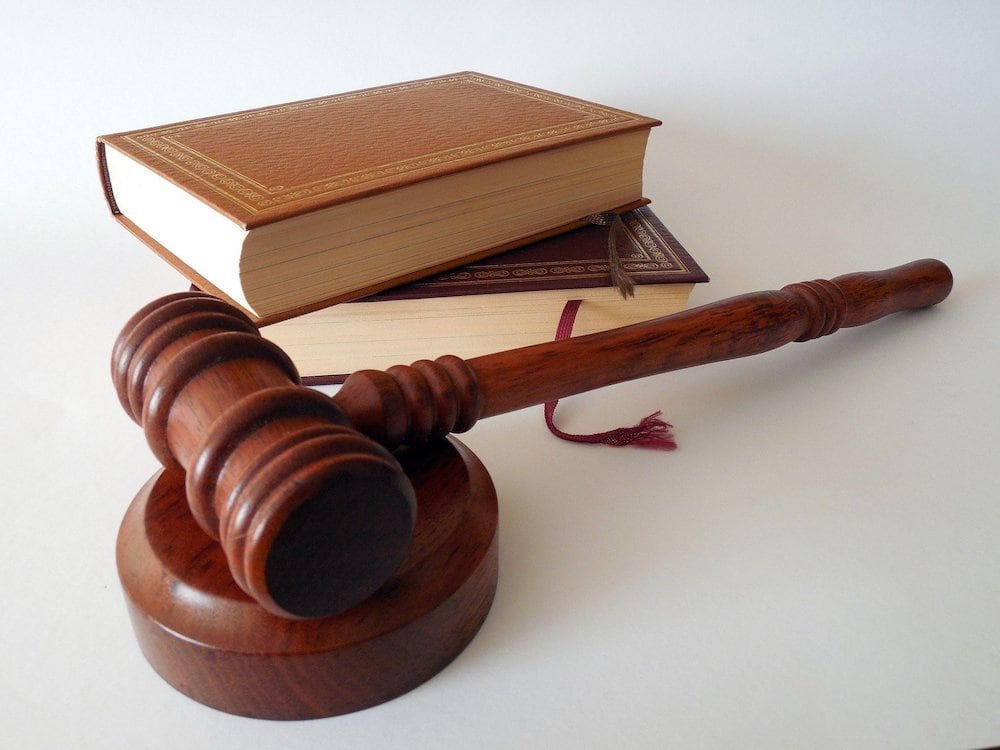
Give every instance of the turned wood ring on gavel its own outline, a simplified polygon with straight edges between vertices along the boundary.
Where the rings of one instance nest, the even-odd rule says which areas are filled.
[[[124,327],[113,351],[113,376],[122,406],[143,427],[152,450],[165,467],[179,466],[186,470],[186,489],[191,511],[201,527],[224,548],[235,582],[269,611],[286,616],[311,617],[338,613],[366,599],[386,580],[404,558],[415,518],[415,501],[410,484],[390,451],[348,426],[348,419],[330,397],[298,385],[298,373],[288,357],[275,345],[261,337],[247,316],[222,301],[201,293],[180,293],[155,301],[138,312]]]
[[[143,427],[150,445],[162,464],[185,469],[189,506],[201,527],[221,543],[236,583],[269,611],[289,617],[317,617],[336,614],[363,601],[387,580],[406,554],[415,515],[413,489],[390,450],[402,444],[467,430],[479,419],[648,375],[755,354],[875,320],[893,312],[936,304],[951,292],[952,274],[941,261],[923,259],[894,269],[790,285],[778,291],[752,293],[637,325],[464,361],[450,356],[380,372],[366,370],[353,374],[333,398],[300,386],[295,368],[280,348],[261,338],[251,321],[233,307],[202,293],[180,293],[149,304],[129,320],[116,343],[112,359],[113,376],[123,408]]]

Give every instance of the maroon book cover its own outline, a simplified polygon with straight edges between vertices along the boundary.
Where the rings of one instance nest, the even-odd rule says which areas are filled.
[[[390,300],[559,289],[576,289],[611,285],[608,252],[608,226],[593,224],[539,241],[462,267],[388,290],[348,304]],[[622,214],[623,231],[617,247],[623,268],[636,284],[695,283],[708,281],[708,277],[647,205]]]

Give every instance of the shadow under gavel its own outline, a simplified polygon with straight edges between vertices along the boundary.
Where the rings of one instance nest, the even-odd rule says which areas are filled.
[[[164,466],[184,468],[189,505],[201,528],[221,543],[236,583],[268,611],[285,617],[308,618],[337,614],[363,601],[384,584],[405,557],[417,513],[413,489],[391,450],[402,445],[470,429],[477,420],[640,377],[751,355],[867,323],[895,312],[937,304],[950,294],[953,276],[941,261],[923,260],[885,271],[853,274],[740,296],[624,328],[517,349],[465,361],[451,356],[380,371],[364,370],[353,374],[333,397],[301,386],[295,366],[277,346],[262,338],[250,320],[237,309],[207,294],[182,292],[153,302],[134,315],[117,338],[112,357],[113,378],[123,407],[143,428],[150,446]]]

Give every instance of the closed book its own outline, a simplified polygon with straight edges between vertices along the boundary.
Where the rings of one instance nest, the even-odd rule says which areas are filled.
[[[709,281],[706,274],[648,206],[624,214],[618,250],[622,266],[635,283],[634,296],[624,298],[612,284],[609,271],[608,226],[590,225],[353,302],[336,305],[261,328],[262,334],[281,346],[291,357],[307,384],[337,383],[356,369],[380,369],[452,353],[465,359],[554,339],[561,312],[569,299],[583,299],[574,328],[574,335],[596,332],[684,310],[694,284]]]
[[[108,205],[121,223],[197,285],[237,304],[263,324],[372,293],[451,268],[580,224],[591,214],[642,205],[642,169],[649,129],[661,123],[655,119],[474,72],[454,74],[98,137],[98,163]]]

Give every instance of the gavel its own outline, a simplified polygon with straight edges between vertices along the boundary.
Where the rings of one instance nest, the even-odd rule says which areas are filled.
[[[945,299],[952,288],[952,274],[944,263],[929,258],[880,272],[865,272],[789,285],[779,290],[746,294],[635,325],[465,360],[450,355],[382,371],[364,370],[353,373],[333,397],[300,385],[296,366],[280,348],[262,337],[248,316],[219,299],[196,291],[169,295],[142,307],[125,325],[112,350],[112,376],[125,411],[142,426],[151,449],[165,467],[184,469],[189,509],[203,530],[221,544],[235,582],[269,612],[288,618],[315,618],[338,614],[362,602],[385,584],[406,555],[417,513],[414,492],[393,451],[398,447],[468,430],[480,419],[649,375],[757,354],[868,323],[896,312],[933,305]]]

